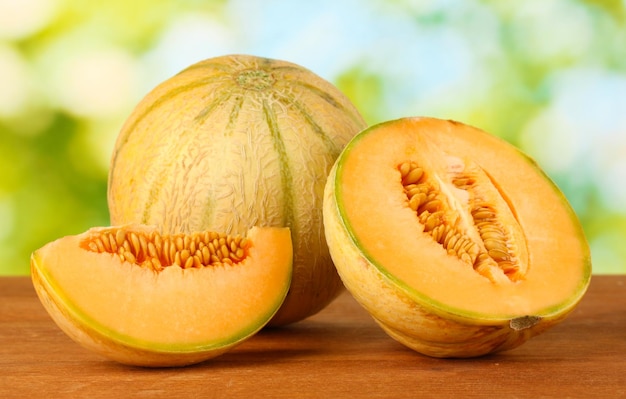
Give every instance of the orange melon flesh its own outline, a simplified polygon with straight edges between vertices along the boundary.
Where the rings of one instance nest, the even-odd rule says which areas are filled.
[[[426,304],[434,311],[482,321],[506,320],[527,315],[547,316],[575,305],[584,293],[591,275],[591,264],[589,250],[576,216],[561,193],[532,160],[512,146],[497,138],[472,127],[452,122],[426,118],[406,118],[374,126],[357,136],[346,148],[337,161],[333,185],[337,210],[352,242],[377,269],[419,303]],[[398,165],[408,160],[424,165],[436,166],[438,161],[445,163],[446,156],[473,162],[487,172],[524,232],[527,255],[524,278],[518,281],[492,282],[444,251],[439,244],[426,235],[414,212],[407,206],[407,198],[402,189]]]
[[[167,366],[193,363],[216,355],[249,337],[265,325],[280,307],[289,289],[292,271],[292,247],[289,228],[255,228],[248,231],[247,239],[252,242],[248,255],[239,264],[191,269],[184,269],[175,265],[165,267],[159,272],[121,261],[117,255],[87,251],[79,245],[95,229],[81,235],[64,237],[34,252],[31,260],[33,280],[42,301],[60,327],[76,340],[120,362],[148,366]],[[104,348],[98,348],[98,341],[104,342]]]

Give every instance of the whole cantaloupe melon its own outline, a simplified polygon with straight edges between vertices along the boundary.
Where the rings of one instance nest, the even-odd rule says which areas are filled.
[[[166,233],[189,233],[208,229],[242,235],[252,226],[289,227],[292,233],[294,260],[294,275],[287,299],[270,324],[283,325],[303,319],[319,311],[337,296],[343,287],[328,252],[322,221],[322,196],[328,172],[345,144],[366,125],[356,108],[335,86],[305,68],[292,63],[246,55],[231,55],[206,60],[193,65],[154,88],[137,106],[120,131],[112,157],[109,177],[108,198],[111,224],[141,223],[159,226]]]

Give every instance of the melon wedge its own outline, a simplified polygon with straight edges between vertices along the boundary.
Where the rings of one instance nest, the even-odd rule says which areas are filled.
[[[202,261],[202,253],[207,254],[209,242],[219,243],[219,238],[211,239],[208,232],[191,235],[163,236],[151,227],[137,225],[94,228],[80,235],[63,237],[34,252],[31,258],[31,275],[37,293],[43,305],[60,328],[78,343],[106,357],[124,364],[153,367],[186,365],[206,360],[224,353],[253,335],[267,323],[280,307],[289,289],[292,272],[292,247],[289,228],[251,228],[245,238],[234,238],[222,235],[235,248],[230,261],[219,262]],[[220,256],[229,256],[217,251],[212,251]]]
[[[591,277],[591,259],[588,245],[577,217],[561,192],[529,157],[501,139],[462,123],[432,118],[403,118],[370,127],[355,137],[338,158],[327,181],[324,202],[324,221],[330,253],[345,286],[391,337],[419,352],[434,357],[471,357],[514,348],[564,319],[584,296]]]

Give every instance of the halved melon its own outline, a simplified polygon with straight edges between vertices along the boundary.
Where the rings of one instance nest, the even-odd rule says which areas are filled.
[[[220,355],[253,335],[267,323],[280,307],[288,291],[292,274],[292,247],[289,228],[252,228],[245,237],[206,232],[163,236],[155,228],[139,225],[92,228],[81,235],[63,237],[34,252],[31,258],[31,275],[38,295],[45,308],[63,331],[80,344],[104,356],[125,364],[144,366],[177,366],[195,363]]]
[[[591,275],[590,252],[580,224],[564,196],[531,159],[509,144],[478,129],[456,122],[430,118],[404,118],[373,126],[356,136],[337,159],[326,185],[324,204],[324,223],[331,256],[346,287],[392,337],[419,352],[436,357],[470,357],[513,348],[563,319],[585,294]]]

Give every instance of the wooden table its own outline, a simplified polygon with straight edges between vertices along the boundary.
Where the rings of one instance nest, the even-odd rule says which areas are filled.
[[[587,294],[575,312],[561,324],[512,351],[470,360],[446,360],[429,358],[409,350],[387,337],[346,292],[318,315],[286,328],[265,330],[225,355],[195,366],[175,369],[147,369],[128,367],[106,360],[85,350],[65,336],[50,319],[38,300],[28,277],[0,278],[0,398],[133,398],[156,397],[183,398],[241,397],[302,398],[379,397],[412,398],[446,397],[455,398],[477,397],[500,398],[626,398],[626,276],[595,276]]]

